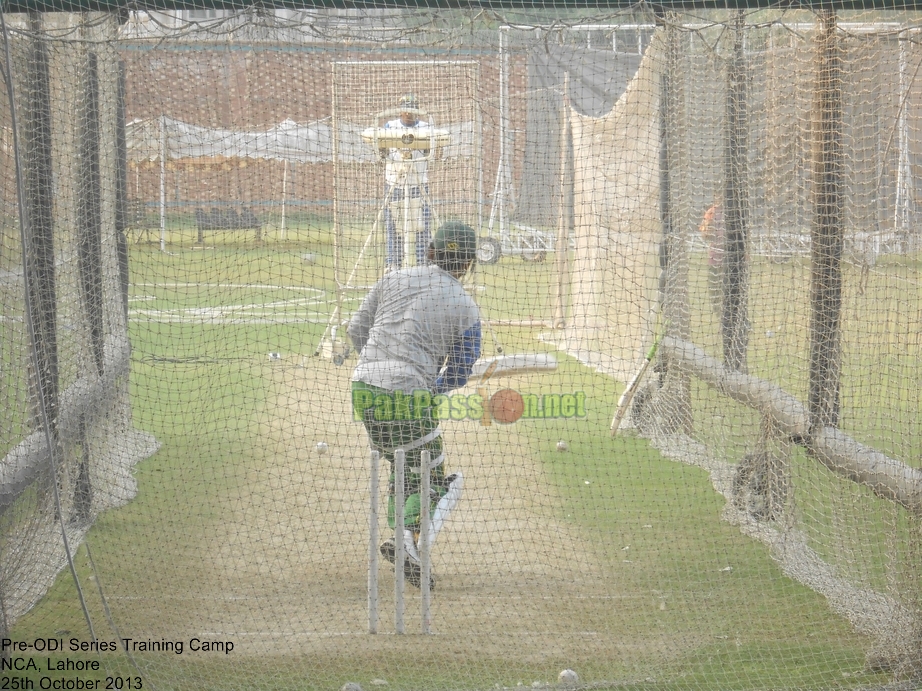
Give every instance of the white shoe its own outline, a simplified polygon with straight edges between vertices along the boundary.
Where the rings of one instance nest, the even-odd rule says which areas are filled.
[[[404,577],[413,586],[419,588],[421,584],[422,573],[421,572],[421,564],[413,536],[412,531],[405,531],[405,544]],[[380,545],[380,552],[390,563],[394,564],[396,560],[396,544],[394,538],[389,538]],[[435,577],[430,573],[430,591],[435,588]]]

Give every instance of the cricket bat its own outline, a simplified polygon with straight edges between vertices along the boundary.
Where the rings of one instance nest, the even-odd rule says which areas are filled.
[[[643,364],[630,381],[619,398],[616,410],[611,425],[611,436],[616,436],[621,423],[629,408],[635,394],[647,370],[653,361],[660,343],[665,334],[665,329],[663,333],[657,338],[646,354]]]

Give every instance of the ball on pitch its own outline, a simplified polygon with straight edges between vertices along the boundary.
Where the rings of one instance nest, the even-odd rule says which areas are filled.
[[[576,684],[579,680],[578,674],[572,669],[565,669],[561,671],[558,677],[558,682],[562,684]]]
[[[325,441],[321,441],[316,444],[316,449],[319,455],[325,454],[328,450],[328,445]]]
[[[558,440],[556,447],[558,452],[566,452],[569,448],[568,443],[564,440]]]
[[[512,389],[502,389],[493,394],[489,400],[489,411],[492,418],[498,422],[504,424],[510,424],[520,419],[524,411],[524,401],[520,393]]]

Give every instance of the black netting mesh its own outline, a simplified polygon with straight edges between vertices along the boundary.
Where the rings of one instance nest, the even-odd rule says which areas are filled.
[[[922,260],[922,15],[908,8],[723,10],[381,7],[360,9],[231,9],[3,14],[0,162],[0,689],[489,689],[519,687],[675,689],[913,689],[922,683]]]

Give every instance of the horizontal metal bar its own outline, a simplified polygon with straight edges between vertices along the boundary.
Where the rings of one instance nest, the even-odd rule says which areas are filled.
[[[782,432],[801,441],[817,460],[837,475],[869,488],[879,496],[895,502],[917,514],[922,513],[922,471],[857,442],[839,429],[827,427],[810,431],[808,409],[794,397],[775,384],[731,369],[692,343],[673,337],[665,337],[660,347],[662,353],[679,369],[695,376],[737,402],[757,410],[771,419]]]
[[[481,9],[502,10],[570,10],[647,8],[651,10],[712,9],[761,9],[765,8],[823,10],[922,10],[922,0],[906,0],[902,3],[891,0],[788,0],[782,3],[775,0],[662,0],[656,3],[643,4],[628,0],[405,0],[399,2],[366,0],[215,0],[148,0],[144,2],[126,2],[122,0],[9,0],[3,3],[3,11],[10,13],[35,11],[40,12],[126,12],[130,10],[147,10],[156,11],[209,9],[226,10],[254,8],[269,9],[419,9],[456,9],[476,11]]]

